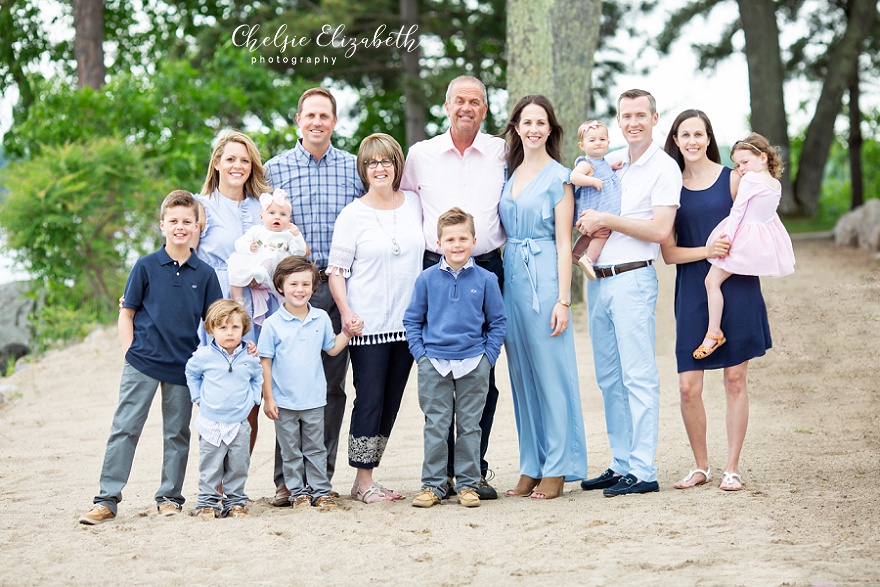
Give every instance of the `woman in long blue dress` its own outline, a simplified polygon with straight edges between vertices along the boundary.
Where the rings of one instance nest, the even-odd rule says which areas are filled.
[[[561,496],[565,481],[581,480],[587,475],[587,457],[570,310],[571,258],[571,236],[574,208],[573,190],[569,181],[570,170],[559,163],[562,131],[549,100],[541,95],[530,95],[521,99],[514,108],[505,130],[509,148],[508,165],[510,176],[503,189],[499,210],[508,239],[504,255],[504,298],[508,322],[506,348],[519,442],[521,476],[516,488],[507,492],[511,496],[530,496],[537,499],[549,499]]]
[[[710,266],[707,258],[725,256],[730,246],[728,239],[719,239],[707,247],[706,242],[715,226],[729,214],[739,182],[739,174],[720,164],[720,154],[711,124],[706,114],[698,110],[686,110],[676,117],[664,148],[679,163],[683,177],[683,187],[672,238],[661,246],[664,261],[677,264],[675,291],[676,349],[680,388],[681,412],[697,467],[674,486],[681,490],[712,482],[706,438],[706,414],[702,398],[704,369],[722,369],[727,408],[726,416],[728,455],[720,488],[731,491],[742,489],[739,461],[748,423],[747,371],[749,360],[763,355],[772,345],[767,315],[758,276],[733,275],[722,286],[726,301],[722,325],[728,343],[700,362],[692,357],[692,349],[702,342],[708,317],[708,306],[704,281]]]

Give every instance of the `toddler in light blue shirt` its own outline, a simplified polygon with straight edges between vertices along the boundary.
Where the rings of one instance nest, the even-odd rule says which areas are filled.
[[[200,407],[195,426],[199,434],[200,456],[200,479],[196,515],[203,519],[222,517],[243,517],[247,515],[247,496],[244,491],[250,460],[249,447],[251,430],[247,418],[254,405],[260,404],[263,375],[261,366],[256,357],[249,355],[242,337],[250,329],[251,321],[246,311],[239,304],[223,298],[210,305],[205,318],[205,331],[213,337],[209,344],[198,348],[187,363],[185,373],[192,401]]]

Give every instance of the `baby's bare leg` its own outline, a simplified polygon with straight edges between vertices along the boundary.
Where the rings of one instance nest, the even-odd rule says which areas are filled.
[[[585,252],[593,239],[586,235],[581,235],[577,240],[574,245],[572,251],[572,257],[575,264],[577,264],[578,261]]]
[[[717,335],[721,332],[720,325],[723,312],[724,300],[721,288],[724,281],[730,277],[731,273],[712,265],[705,280],[707,295],[709,318],[707,333]],[[703,344],[706,348],[710,348],[718,342],[714,339],[707,338],[704,339]]]
[[[593,263],[597,260],[603,249],[608,239],[606,238],[601,238],[595,237],[591,239],[591,240],[585,254]]]

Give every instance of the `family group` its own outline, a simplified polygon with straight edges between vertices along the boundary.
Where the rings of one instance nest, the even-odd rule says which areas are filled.
[[[674,487],[687,488],[711,482],[702,391],[704,369],[724,369],[729,454],[720,489],[741,490],[739,459],[748,423],[747,368],[750,359],[763,355],[772,343],[758,275],[788,275],[795,264],[790,240],[776,214],[780,196],[781,159],[765,138],[753,132],[731,149],[736,171],[723,166],[709,118],[699,110],[685,110],[675,120],[663,148],[652,137],[659,118],[654,97],[643,89],[621,93],[616,115],[626,148],[609,154],[609,127],[591,120],[577,128],[583,155],[570,170],[562,161],[563,130],[547,97],[526,95],[514,107],[501,136],[480,131],[488,109],[486,87],[471,75],[451,80],[444,105],[450,129],[411,147],[406,157],[395,139],[381,132],[364,138],[355,157],[330,144],[337,119],[335,97],[323,87],[307,90],[297,103],[298,142],[263,166],[255,143],[243,132],[224,132],[216,141],[201,195],[175,190],[162,202],[160,223],[166,245],[135,263],[120,304],[119,333],[126,360],[95,504],[79,520],[88,526],[115,518],[150,405],[161,386],[164,442],[162,481],[154,500],[161,516],[181,513],[193,404],[200,406],[196,420],[201,460],[197,516],[206,518],[247,516],[248,498],[244,490],[261,409],[276,425],[273,505],[333,509],[338,498],[331,485],[346,404],[345,379],[350,362],[355,392],[348,441],[348,460],[355,473],[350,497],[364,503],[402,500],[405,496],[373,479],[391,435],[413,363],[417,363],[419,404],[425,416],[422,484],[411,505],[429,508],[454,495],[467,508],[498,497],[486,457],[498,399],[494,367],[504,345],[519,441],[520,479],[505,495],[552,500],[573,480],[608,497],[657,491],[659,378],[655,357],[656,258],[676,264],[675,313],[682,413],[697,467]],[[603,397],[612,462],[600,476],[587,478],[587,456],[570,306],[571,279],[578,266],[587,276],[589,328],[598,383]]]

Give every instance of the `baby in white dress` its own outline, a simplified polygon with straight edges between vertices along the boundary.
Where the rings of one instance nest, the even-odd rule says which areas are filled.
[[[231,298],[239,303],[244,304],[243,290],[253,282],[257,285],[270,284],[276,265],[284,258],[291,255],[304,255],[308,249],[300,231],[291,221],[291,205],[284,190],[276,189],[272,194],[265,193],[260,196],[262,225],[253,226],[241,237],[235,243],[236,252],[231,254],[227,262]]]

